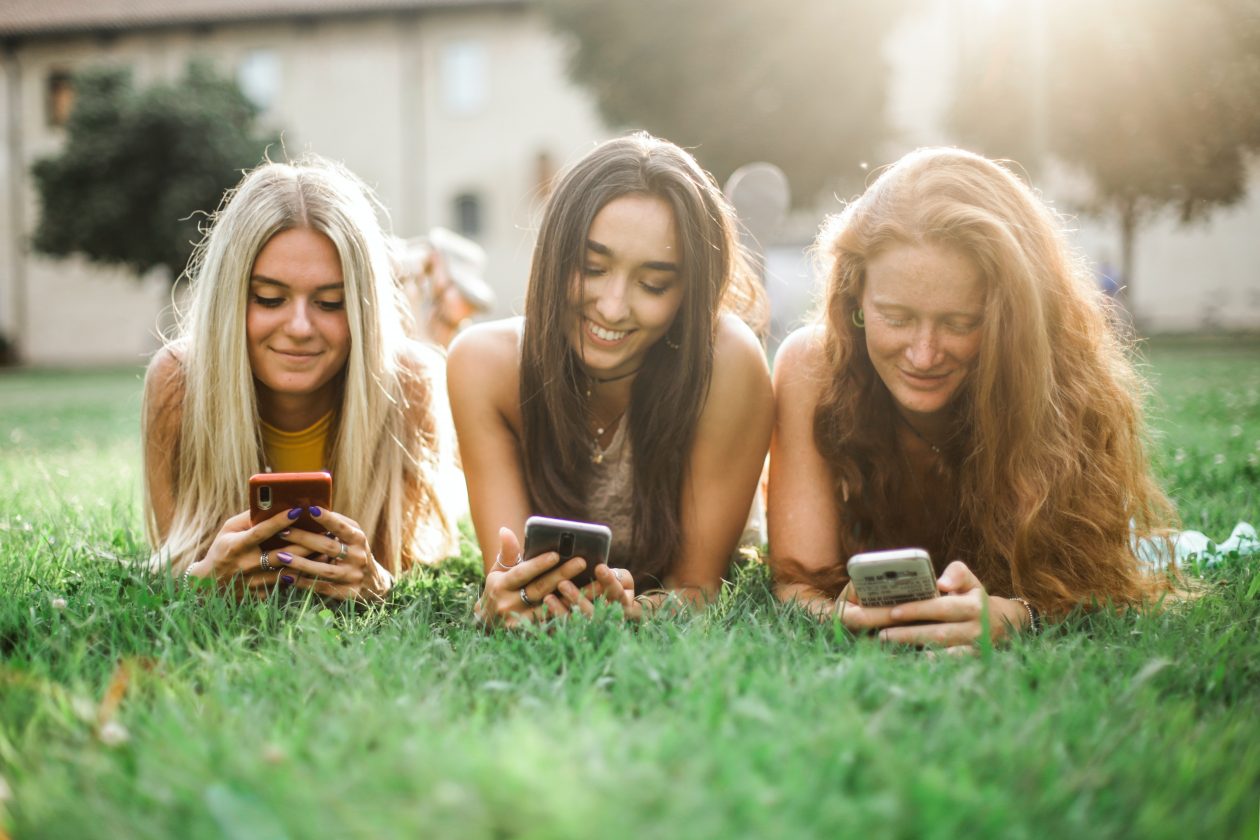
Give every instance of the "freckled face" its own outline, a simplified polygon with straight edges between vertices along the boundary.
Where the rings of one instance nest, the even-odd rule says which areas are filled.
[[[259,390],[277,396],[329,398],[335,376],[344,368],[350,350],[350,334],[345,309],[344,288],[339,255],[331,240],[322,234],[302,227],[275,234],[260,251],[252,268],[246,315],[247,344],[252,371]]]
[[[875,370],[906,417],[933,418],[949,406],[978,357],[985,300],[984,284],[978,269],[970,258],[955,248],[933,244],[896,246],[877,255],[868,263],[862,305],[864,312],[866,345]]]
[[[667,334],[682,303],[683,292],[674,216],[671,206],[661,198],[641,193],[614,198],[597,213],[588,232],[583,269],[574,279],[575,303],[569,330],[571,344],[587,371],[602,379],[628,373],[640,367],[649,349]]]

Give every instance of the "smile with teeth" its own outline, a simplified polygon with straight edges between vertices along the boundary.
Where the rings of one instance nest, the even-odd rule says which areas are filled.
[[[586,321],[588,331],[594,336],[604,341],[612,342],[620,340],[630,333],[627,331],[619,331],[606,329],[598,325],[591,321]]]

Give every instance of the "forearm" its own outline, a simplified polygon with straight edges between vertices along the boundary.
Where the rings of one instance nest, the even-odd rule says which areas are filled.
[[[812,615],[821,620],[830,620],[835,612],[836,599],[825,592],[813,586],[802,583],[781,583],[775,585],[775,595],[783,603],[794,603]]]

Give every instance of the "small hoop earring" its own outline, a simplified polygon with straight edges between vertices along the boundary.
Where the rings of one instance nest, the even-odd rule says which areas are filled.
[[[852,311],[851,316],[852,323],[859,329],[864,329],[865,325],[864,313],[863,309],[860,307]]]

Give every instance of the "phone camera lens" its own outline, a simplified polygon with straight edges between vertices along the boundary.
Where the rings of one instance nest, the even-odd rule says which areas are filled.
[[[271,487],[267,485],[263,485],[258,488],[259,507],[263,510],[267,510],[271,508],[272,502],[272,496]]]
[[[563,558],[568,558],[572,556],[574,551],[575,538],[573,532],[565,532],[560,535],[558,554]]]

